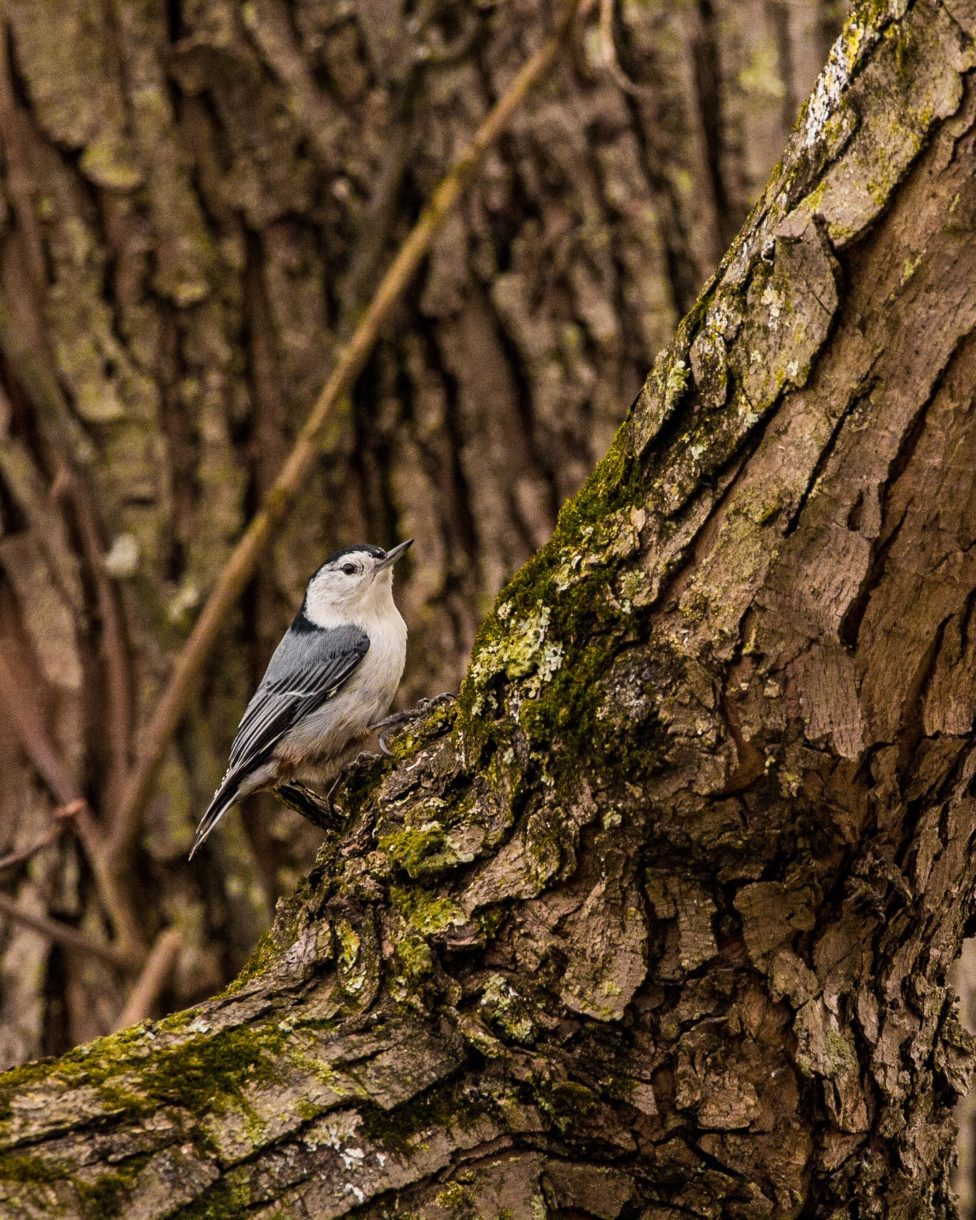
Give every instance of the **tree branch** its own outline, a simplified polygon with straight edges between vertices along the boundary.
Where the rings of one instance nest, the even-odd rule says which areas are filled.
[[[49,737],[33,704],[23,697],[25,686],[14,672],[9,640],[0,640],[0,700],[3,704],[8,721],[13,727],[32,765],[60,805],[66,806],[82,798],[74,779]]]
[[[151,1015],[157,999],[166,986],[176,965],[182,945],[182,936],[178,929],[166,928],[160,933],[147,957],[143,968],[114,1027],[116,1031],[138,1023]]]
[[[128,897],[109,863],[104,833],[95,820],[71,773],[51,741],[35,705],[23,697],[24,684],[18,678],[13,667],[13,659],[6,645],[0,651],[0,700],[26,754],[60,806],[75,808],[75,827],[92,869],[101,902],[112,923],[119,942],[119,956],[130,963],[138,958],[143,941],[139,925]]]
[[[80,798],[54,810],[52,825],[42,837],[29,846],[9,853],[0,859],[0,870],[6,870],[17,866],[30,860],[37,854],[58,841],[67,825],[85,808],[85,802]]]
[[[105,726],[110,764],[102,789],[102,798],[110,814],[118,800],[129,766],[132,735],[132,682],[129,651],[119,590],[105,569],[105,552],[95,505],[90,490],[62,454],[58,454],[60,484],[58,488],[71,502],[77,523],[79,538],[97,596],[98,611],[103,630],[103,655],[106,673],[106,705]]]
[[[0,892],[0,913],[37,931],[55,942],[98,958],[112,966],[124,970],[131,969],[132,962],[130,956],[111,945],[96,941],[84,933],[59,921],[25,911],[7,894]]]

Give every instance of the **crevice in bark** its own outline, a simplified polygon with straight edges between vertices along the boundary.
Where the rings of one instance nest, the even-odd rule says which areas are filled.
[[[830,462],[844,429],[850,422],[860,406],[871,398],[875,386],[869,375],[868,383],[854,395],[834,422],[829,437],[820,452],[804,488],[800,495],[795,509],[787,521],[783,536],[788,537],[799,528],[804,510],[820,479]],[[863,503],[863,491],[848,516],[848,527],[856,532]]]
[[[681,219],[681,212],[670,184],[660,170],[661,158],[655,146],[653,133],[635,97],[626,95],[621,99],[631,118],[631,125],[641,152],[639,165],[645,177],[650,197],[660,207],[663,217],[661,228],[667,283],[671,288],[677,314],[681,317],[691,309],[697,297],[701,281],[695,270],[690,252],[690,242]]]
[[[704,137],[707,173],[721,246],[727,245],[735,231],[724,182],[723,163],[721,97],[718,85],[722,78],[720,58],[721,38],[717,35],[712,0],[697,0],[697,11],[703,34],[694,45],[695,74],[698,103],[698,115]]]

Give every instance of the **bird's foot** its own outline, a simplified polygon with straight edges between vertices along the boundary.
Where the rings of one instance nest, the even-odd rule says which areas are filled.
[[[427,713],[436,707],[457,700],[457,695],[453,692],[444,692],[439,695],[420,699],[414,707],[389,715],[369,726],[371,730],[377,730],[396,727],[413,720]]]
[[[297,780],[276,786],[275,792],[280,800],[322,830],[333,832],[340,830],[346,819],[335,807],[331,799],[335,784],[331,786],[329,792],[324,796]]]
[[[389,715],[371,725],[370,729],[377,732],[379,747],[384,756],[392,757],[392,753],[386,742],[386,731],[398,728],[427,714],[436,707],[458,700],[454,692],[444,692],[436,696],[423,698],[412,708]]]

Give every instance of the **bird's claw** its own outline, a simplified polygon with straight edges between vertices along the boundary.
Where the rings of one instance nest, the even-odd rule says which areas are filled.
[[[389,715],[370,725],[370,729],[374,731],[399,727],[426,714],[435,708],[449,702],[457,701],[457,695],[453,692],[444,692],[439,695],[420,699],[414,707]],[[382,736],[379,742],[384,753],[390,753],[384,748]]]
[[[458,701],[458,693],[451,691],[445,691],[437,695],[422,699],[419,706],[426,712],[435,707]]]
[[[385,757],[393,757],[393,751],[389,748],[386,738],[389,731],[400,727],[423,716],[436,707],[457,699],[457,695],[452,692],[444,692],[436,696],[423,698],[412,708],[389,715],[371,725],[370,729],[377,733],[377,738],[380,751]]]
[[[340,828],[344,819],[336,809],[331,799],[335,784],[330,789],[327,795],[323,796],[298,780],[276,786],[275,793],[286,804],[322,830],[334,831]]]

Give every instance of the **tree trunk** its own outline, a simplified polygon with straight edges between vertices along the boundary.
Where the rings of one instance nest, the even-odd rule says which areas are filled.
[[[395,760],[362,762],[337,797],[349,818],[241,977],[217,1000],[4,1078],[5,1209],[9,1215],[262,1216],[950,1216],[951,1105],[965,1083],[970,1052],[944,981],[971,912],[973,853],[976,470],[974,464],[976,132],[976,2],[914,2],[897,15],[880,7],[856,14],[838,43],[758,208],[663,354],[599,468],[561,515],[553,539],[509,584],[480,633],[459,703],[418,720],[395,741]]]
[[[49,824],[51,805],[87,797],[98,828],[111,835],[119,788],[196,607],[261,494],[410,218],[552,20],[545,0],[489,5],[316,4],[314,0],[125,4],[6,0],[0,15],[0,288],[0,715],[15,732],[0,733],[0,854],[31,846]],[[217,652],[199,710],[168,752],[134,865],[114,879],[101,874],[70,834],[7,877],[19,911],[126,940],[137,966],[163,928],[178,929],[184,947],[164,999],[171,1006],[202,998],[235,974],[281,894],[308,870],[319,836],[268,801],[255,817],[228,819],[217,848],[191,872],[184,863],[194,823],[219,777],[236,720],[318,557],[349,540],[416,536],[415,563],[401,592],[412,641],[402,700],[456,686],[477,624],[502,581],[550,534],[557,510],[602,453],[643,376],[754,199],[825,56],[836,4],[719,0],[694,6],[624,5],[612,24],[619,66],[606,70],[607,42],[591,31],[493,154],[482,181],[444,234],[396,330],[363,374],[306,497]],[[132,985],[133,971],[52,942],[36,927],[3,923],[1,1064],[56,1050],[112,1029]]]

